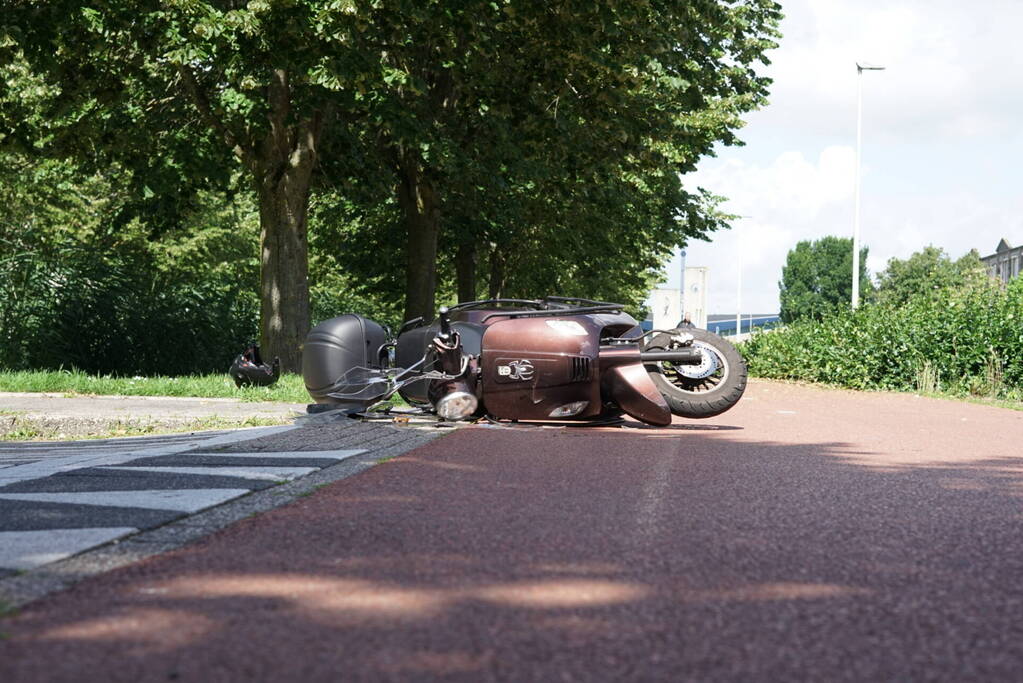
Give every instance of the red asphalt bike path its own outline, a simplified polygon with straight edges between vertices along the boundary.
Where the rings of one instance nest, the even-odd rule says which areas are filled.
[[[503,680],[874,681],[878,680],[1019,681],[1023,668],[1023,412],[905,395],[857,393],[755,381],[737,408],[710,421],[680,421],[668,429],[467,428],[184,548],[92,579],[27,606],[17,616],[0,621],[0,681]]]

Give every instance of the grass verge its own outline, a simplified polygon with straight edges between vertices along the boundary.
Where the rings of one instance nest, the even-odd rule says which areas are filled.
[[[198,375],[175,377],[129,377],[97,376],[74,370],[42,371],[20,371],[0,370],[0,392],[38,392],[88,396],[93,395],[156,396],[215,398],[227,398],[244,401],[272,401],[298,403],[308,403],[310,399],[300,375],[295,374],[284,374],[274,386],[238,388],[227,374]]]

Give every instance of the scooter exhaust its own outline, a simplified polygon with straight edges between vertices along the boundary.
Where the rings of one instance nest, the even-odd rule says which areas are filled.
[[[679,364],[690,364],[694,365],[702,363],[702,353],[700,349],[691,347],[672,350],[654,350],[641,352],[640,357],[643,362],[653,362],[666,361]]]

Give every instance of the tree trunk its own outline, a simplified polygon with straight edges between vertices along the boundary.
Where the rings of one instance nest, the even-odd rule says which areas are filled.
[[[282,371],[301,372],[301,348],[310,327],[307,224],[312,172],[316,163],[316,148],[322,122],[320,114],[298,125],[289,124],[290,92],[286,72],[275,70],[269,93],[271,127],[252,163],[256,174],[260,213],[261,304],[260,335],[264,359],[280,357]]]
[[[317,148],[324,121],[332,110],[329,106],[296,123],[292,119],[291,93],[288,72],[283,69],[272,69],[267,90],[269,132],[258,142],[227,125],[190,68],[182,64],[178,69],[182,84],[208,126],[224,140],[249,173],[259,201],[261,231],[260,238],[260,342],[263,358],[280,357],[282,371],[301,372],[301,348],[310,325],[307,222],[312,173],[317,161]]]
[[[476,300],[476,287],[477,253],[476,245],[472,243],[464,243],[459,245],[455,259],[455,263],[458,299],[459,303]]]
[[[489,298],[494,299],[501,298],[504,290],[506,277],[505,268],[505,258],[499,247],[496,244],[490,254],[489,264],[490,268],[489,279]]]
[[[432,185],[421,173],[418,162],[410,153],[401,154],[399,165],[399,201],[405,217],[408,253],[406,274],[405,321],[420,316],[430,321],[436,313],[435,299],[437,275],[436,269],[437,247],[440,225],[440,207]]]
[[[309,199],[308,174],[301,173],[299,169],[288,169],[278,178],[266,178],[259,188],[261,276],[260,292],[261,298],[260,333],[263,358],[268,359],[280,356],[282,371],[301,372],[301,346],[310,327],[310,308],[309,304],[307,218]]]

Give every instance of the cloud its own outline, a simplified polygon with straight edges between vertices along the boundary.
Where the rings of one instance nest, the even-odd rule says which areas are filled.
[[[728,212],[756,217],[783,215],[800,221],[814,218],[823,206],[839,201],[847,201],[852,195],[853,187],[854,149],[844,146],[830,146],[821,151],[816,162],[808,161],[800,150],[790,150],[777,157],[770,166],[762,167],[734,158],[727,158],[716,164],[705,164],[696,172],[686,177],[687,184],[705,187],[724,194],[729,199],[723,207]]]
[[[831,146],[821,151],[815,160],[808,160],[799,150],[785,151],[765,167],[732,157],[704,164],[699,171],[686,177],[687,184],[705,187],[730,199],[722,207],[726,212],[744,216],[735,222],[732,230],[716,234],[711,243],[693,242],[687,247],[687,264],[710,267],[708,294],[710,310],[716,313],[735,309],[737,264],[742,263],[744,309],[758,312],[777,311],[777,283],[787,252],[801,239],[813,239],[820,235],[851,232],[854,153],[848,146]]]
[[[728,198],[725,210],[743,216],[734,229],[713,234],[711,243],[692,242],[686,263],[711,267],[708,307],[713,314],[735,311],[737,264],[741,255],[744,312],[777,311],[777,285],[787,253],[800,240],[852,234],[856,125],[857,59],[886,65],[886,72],[864,74],[862,242],[870,248],[868,266],[875,274],[892,258],[903,258],[931,243],[956,257],[974,248],[990,254],[1001,237],[1023,244],[1023,194],[1019,190],[1018,160],[1023,157],[1023,133],[1017,124],[1023,107],[1023,61],[1017,46],[1023,6],[1019,0],[987,0],[979,5],[947,0],[786,0],[782,40],[765,72],[775,79],[768,107],[751,115],[741,135],[747,146],[720,149],[683,180]],[[678,261],[669,265],[669,286],[677,283]]]
[[[856,60],[886,65],[886,71],[863,75],[865,116],[870,116],[888,136],[921,139],[937,136],[974,136],[1015,131],[1023,93],[1019,88],[1007,87],[1006,76],[1018,80],[1013,71],[1019,69],[1018,28],[1023,17],[1023,4],[1015,0],[987,0],[979,5],[949,0],[907,0],[881,3],[858,0],[789,0],[784,6],[781,48],[771,54],[773,63],[765,72],[775,79],[771,98],[775,105],[761,114],[777,125],[848,138],[855,116]]]

